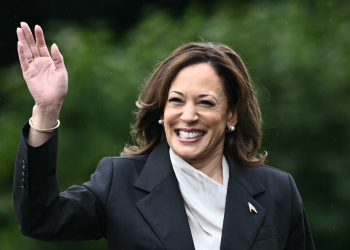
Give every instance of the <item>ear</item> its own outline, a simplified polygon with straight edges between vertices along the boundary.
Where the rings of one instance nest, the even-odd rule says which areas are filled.
[[[238,123],[238,119],[237,110],[238,109],[234,108],[230,110],[229,109],[228,116],[228,126],[234,126]]]

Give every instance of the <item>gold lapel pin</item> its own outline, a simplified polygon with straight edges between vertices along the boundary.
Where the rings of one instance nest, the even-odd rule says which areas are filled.
[[[253,212],[258,213],[255,207],[249,202],[248,201],[249,210],[250,212],[255,211]]]

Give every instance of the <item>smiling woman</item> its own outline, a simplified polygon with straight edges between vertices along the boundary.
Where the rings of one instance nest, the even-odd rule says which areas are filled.
[[[164,125],[166,137],[169,145],[175,154],[179,156],[194,167],[218,182],[222,184],[222,177],[221,164],[224,148],[225,130],[230,126],[235,126],[237,118],[236,113],[234,109],[230,110],[227,104],[227,98],[225,95],[222,81],[213,68],[208,64],[201,63],[189,66],[181,70],[172,82],[168,96],[168,100],[165,105],[164,114]]]
[[[55,44],[51,49],[52,59],[45,44],[42,28],[35,26],[36,42],[27,24],[22,23],[18,31],[18,51],[24,78],[36,104],[33,109],[33,117],[23,127],[16,162],[13,199],[15,211],[23,234],[40,240],[55,241],[89,240],[107,238],[108,249],[198,249],[272,250],[279,249],[310,250],[314,248],[302,201],[294,182],[289,174],[262,164],[267,155],[258,155],[261,138],[261,122],[259,106],[251,85],[248,73],[242,61],[234,51],[225,45],[206,43],[189,43],[178,48],[155,69],[145,86],[137,103],[138,108],[137,119],[132,132],[139,145],[125,147],[122,157],[108,157],[101,160],[91,180],[80,186],[73,186],[59,194],[56,173],[56,166],[59,122],[58,118],[63,101],[67,93],[68,79],[63,57]]]
[[[190,43],[180,47],[175,51],[155,69],[148,82],[145,86],[137,104],[139,108],[137,120],[133,130],[134,136],[140,147],[138,148],[133,146],[124,149],[123,155],[130,155],[150,153],[156,145],[166,137],[169,139],[165,134],[166,131],[155,129],[154,125],[159,117],[163,117],[163,113],[170,102],[168,101],[167,97],[177,93],[180,100],[184,101],[184,93],[177,92],[170,93],[169,90],[174,84],[181,85],[186,90],[196,83],[195,79],[197,75],[197,83],[201,88],[190,88],[196,90],[198,95],[209,105],[210,99],[209,93],[199,93],[205,82],[208,88],[211,82],[213,90],[216,89],[216,96],[212,95],[211,103],[215,105],[211,109],[217,109],[221,107],[222,111],[228,112],[232,115],[230,124],[226,123],[220,129],[228,128],[234,125],[238,122],[237,127],[234,127],[236,133],[227,133],[224,137],[222,134],[219,138],[225,142],[225,147],[235,159],[247,167],[256,167],[263,163],[267,154],[258,154],[261,141],[261,120],[260,111],[257,99],[252,87],[247,69],[241,59],[233,50],[226,46],[221,44],[216,45],[212,43]],[[179,80],[180,77],[189,79]],[[202,79],[198,79],[199,74]],[[192,66],[184,70],[188,66]]]

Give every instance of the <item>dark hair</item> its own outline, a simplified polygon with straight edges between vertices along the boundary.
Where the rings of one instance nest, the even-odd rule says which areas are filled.
[[[247,167],[255,167],[263,163],[266,157],[266,153],[258,155],[262,137],[261,126],[261,117],[260,110],[256,95],[253,90],[248,72],[240,57],[232,49],[227,46],[222,44],[204,43],[188,43],[178,48],[174,51],[162,62],[157,65],[150,76],[142,91],[136,104],[138,108],[137,114],[137,121],[132,127],[132,135],[139,146],[126,146],[121,155],[134,155],[149,154],[165,137],[164,129],[160,128],[158,122],[163,113],[167,99],[171,83],[180,70],[190,65],[201,63],[209,63],[216,71],[219,76],[223,79],[225,92],[227,96],[228,104],[228,109],[236,109],[238,120],[234,133],[226,133],[225,143],[225,147],[234,159]]]

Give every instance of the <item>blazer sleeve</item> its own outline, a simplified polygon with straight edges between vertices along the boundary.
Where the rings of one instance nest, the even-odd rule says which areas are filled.
[[[301,197],[298,191],[295,183],[292,177],[288,174],[290,182],[292,197],[292,219],[291,226],[288,238],[285,246],[285,250],[313,250],[315,249],[311,233],[304,208]]]
[[[25,135],[29,129],[28,122],[23,128],[17,155],[15,167],[13,197],[13,202],[15,211],[20,227],[20,231],[25,235],[34,238],[47,241],[69,241],[98,239],[106,236],[106,223],[105,206],[108,196],[111,183],[112,173],[112,163],[111,158],[104,158],[99,164],[96,171],[92,176],[90,182],[84,184],[80,186],[73,186],[64,192],[60,193],[56,176],[57,149],[58,141],[58,130],[54,131],[50,139],[42,145],[35,148],[30,146],[26,141]]]

